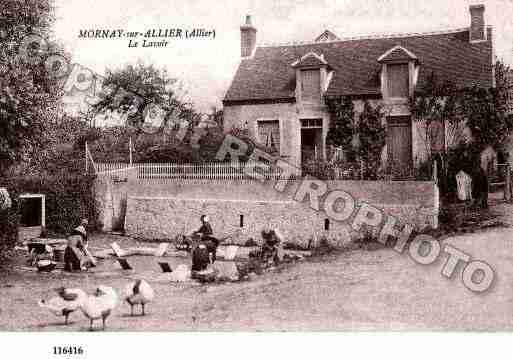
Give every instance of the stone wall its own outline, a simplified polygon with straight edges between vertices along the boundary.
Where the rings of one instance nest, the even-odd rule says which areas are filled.
[[[127,196],[129,192],[129,182],[127,177],[126,181],[119,181],[106,176],[99,176],[95,181],[94,187],[96,204],[97,204],[99,212],[99,219],[102,224],[102,231],[112,231],[121,230],[124,228],[127,203]]]
[[[163,239],[174,238],[177,234],[188,233],[200,227],[199,218],[203,213],[210,216],[215,235],[220,238],[229,237],[233,242],[242,244],[250,238],[259,241],[261,228],[268,223],[284,232],[287,241],[303,246],[324,236],[330,240],[339,243],[347,241],[358,234],[353,231],[350,226],[360,204],[364,202],[383,210],[385,214],[394,216],[402,223],[410,223],[420,228],[430,225],[436,228],[438,211],[436,186],[431,182],[331,181],[327,181],[329,190],[339,189],[348,193],[357,201],[357,208],[347,221],[339,222],[329,218],[323,209],[325,196],[320,198],[320,212],[311,208],[308,196],[301,202],[296,201],[294,197],[302,181],[290,181],[283,192],[278,191],[273,187],[275,183],[262,183],[248,180],[236,181],[189,180],[183,181],[153,182],[133,181],[128,184],[125,230],[128,235],[148,239]],[[329,229],[324,229],[328,223]]]

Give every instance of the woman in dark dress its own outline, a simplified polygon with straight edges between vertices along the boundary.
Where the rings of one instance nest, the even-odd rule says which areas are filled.
[[[261,232],[263,243],[261,250],[261,257],[264,262],[272,261],[276,263],[280,260],[279,255],[279,247],[282,242],[283,238],[282,234],[276,229],[273,229],[269,227],[265,227]]]
[[[216,259],[216,254],[217,248],[219,244],[219,240],[213,236],[213,231],[211,226],[209,222],[209,216],[205,215],[200,216],[201,226],[197,231],[193,232],[193,235],[200,235],[201,241],[207,248],[209,253],[212,258],[212,264]]]
[[[84,243],[81,235],[77,234],[73,234],[67,238],[67,245],[65,249],[64,256],[64,270],[69,271],[80,270],[84,269],[87,259],[84,250]]]
[[[94,266],[94,260],[88,251],[88,242],[87,233],[85,228],[87,225],[87,220],[82,220],[81,225],[75,228],[67,239],[67,245],[64,254],[65,271],[67,271],[88,269],[86,268],[90,266]]]

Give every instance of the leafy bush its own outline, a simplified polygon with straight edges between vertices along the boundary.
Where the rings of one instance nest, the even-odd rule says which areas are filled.
[[[114,127],[99,129],[91,129],[83,134],[76,142],[76,151],[82,150],[82,167],[83,165],[83,153],[86,140],[95,162],[120,162],[127,163],[129,159],[129,142],[132,141],[133,149],[133,161],[141,163],[193,163],[216,162],[216,155],[224,140],[226,135],[220,127],[200,128],[188,129],[183,135],[179,130],[169,129],[153,134],[145,133],[133,127]],[[240,158],[244,163],[255,148],[269,153],[269,149],[257,143],[243,130],[235,128],[227,132],[248,144],[247,155]]]
[[[310,161],[303,164],[303,173],[313,176],[319,179],[334,180],[332,179],[349,180],[377,180],[378,178],[383,179],[380,175],[379,168],[378,170],[379,163],[364,161],[363,160],[358,162],[336,161],[335,162],[317,161]]]
[[[0,210],[0,266],[5,263],[5,260],[11,258],[12,251],[17,240],[18,234],[18,229],[19,215],[17,214],[15,201],[13,201],[13,206],[9,209]]]
[[[364,101],[361,111],[356,111],[354,105],[353,101],[348,95],[336,98],[327,98],[326,103],[331,116],[332,126],[329,130],[326,141],[328,145],[335,146],[344,150],[349,160],[356,162],[363,162],[358,166],[363,166],[361,173],[364,177],[375,178],[377,174],[377,170],[379,166],[382,149],[385,144],[386,134],[386,128],[384,124],[384,112],[382,106],[373,106],[368,101]]]
[[[98,218],[93,189],[94,176],[78,175],[73,174],[67,175],[61,174],[55,176],[42,178],[32,176],[28,177],[17,177],[2,179],[0,186],[6,187],[11,195],[14,199],[14,203],[19,202],[17,199],[20,193],[40,193],[45,195],[46,205],[46,224],[47,230],[54,233],[63,234],[69,233],[73,228],[79,224],[82,218],[88,218],[91,230],[98,229],[100,224]],[[19,207],[19,203],[17,207],[13,205],[13,209],[16,214],[11,214],[9,218],[9,224],[16,218]],[[10,230],[14,229],[9,225]],[[18,219],[14,223],[18,224]]]

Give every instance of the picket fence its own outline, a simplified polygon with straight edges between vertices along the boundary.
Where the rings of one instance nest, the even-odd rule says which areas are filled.
[[[277,179],[281,176],[277,169],[266,171],[241,163],[236,166],[226,163],[199,163],[195,164],[187,163],[137,163],[133,164],[125,163],[95,163],[95,167],[97,175],[120,179],[127,179],[132,171],[134,178],[145,180],[184,179],[238,179],[243,180],[261,175],[266,179]]]

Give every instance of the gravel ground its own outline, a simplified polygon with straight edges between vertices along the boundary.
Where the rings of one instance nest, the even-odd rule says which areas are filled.
[[[171,284],[165,280],[157,265],[158,258],[150,257],[129,257],[130,261],[137,270],[133,273],[122,272],[113,260],[104,261],[96,273],[60,274],[56,273],[44,274],[17,271],[7,274],[0,284],[0,329],[30,331],[86,331],[89,321],[80,313],[73,313],[70,318],[71,324],[63,327],[61,319],[37,307],[36,301],[54,294],[51,289],[59,286],[80,287],[90,292],[100,283],[120,289],[135,277],[145,278],[155,288],[157,298],[147,309],[147,317],[129,317],[129,306],[121,303],[107,322],[109,331],[248,330],[437,330],[513,330],[513,250],[513,228],[504,228],[449,238],[444,241],[464,251],[476,259],[484,260],[494,268],[496,273],[496,283],[486,294],[474,294],[464,287],[460,279],[462,270],[460,265],[451,280],[442,277],[440,272],[447,256],[443,254],[436,263],[426,266],[416,264],[406,253],[401,255],[389,249],[379,249],[371,251],[357,250],[307,260],[258,277],[250,281],[229,284],[199,285],[192,283]],[[125,246],[130,245],[123,238],[104,236],[94,240],[94,246],[103,247],[112,239]],[[189,261],[185,258],[165,257],[172,266]]]

